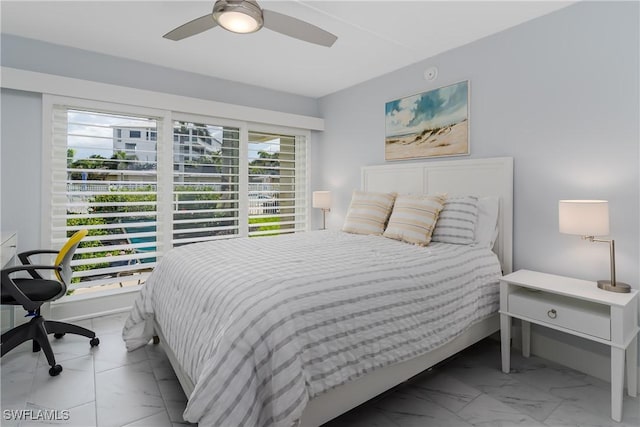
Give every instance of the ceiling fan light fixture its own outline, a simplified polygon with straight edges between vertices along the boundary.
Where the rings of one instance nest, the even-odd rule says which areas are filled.
[[[262,11],[255,1],[242,0],[244,1],[222,0],[218,0],[215,4],[213,10],[213,17],[220,26],[229,31],[236,33],[251,33],[259,30],[263,25],[263,18]]]

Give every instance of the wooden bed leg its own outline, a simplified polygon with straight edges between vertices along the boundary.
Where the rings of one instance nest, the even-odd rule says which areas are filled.
[[[153,337],[153,344],[155,345],[159,344],[160,340],[159,336],[155,335]]]

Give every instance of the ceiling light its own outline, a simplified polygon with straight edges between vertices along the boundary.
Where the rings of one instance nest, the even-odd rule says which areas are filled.
[[[258,5],[254,1],[246,0],[242,1],[224,0],[219,0],[214,4],[213,16],[217,23],[226,30],[236,33],[251,33],[260,29],[263,25],[263,19],[262,12]]]

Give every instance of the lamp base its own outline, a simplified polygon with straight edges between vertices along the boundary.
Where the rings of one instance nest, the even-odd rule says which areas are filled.
[[[622,282],[617,282],[613,285],[610,280],[598,280],[597,283],[598,288],[608,291],[620,293],[629,293],[631,289],[630,285]]]

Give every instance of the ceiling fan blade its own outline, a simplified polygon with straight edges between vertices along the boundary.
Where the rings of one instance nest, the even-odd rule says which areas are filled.
[[[165,38],[176,41],[192,36],[213,28],[218,25],[211,13],[195,19],[174,29],[163,36]]]
[[[269,10],[263,9],[264,27],[288,36],[312,43],[328,47],[331,47],[337,39],[336,36],[318,27],[301,20]]]

